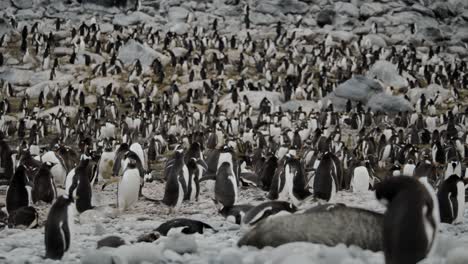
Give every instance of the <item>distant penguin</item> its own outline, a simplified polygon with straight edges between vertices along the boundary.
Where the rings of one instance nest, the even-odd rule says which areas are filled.
[[[34,184],[32,190],[32,199],[35,204],[39,201],[43,201],[47,203],[52,203],[57,196],[57,191],[50,169],[55,165],[49,162],[44,162],[41,166],[34,179]]]
[[[137,203],[140,187],[140,182],[141,180],[140,173],[137,166],[137,160],[130,155],[125,159],[128,159],[128,163],[119,183],[117,195],[118,199],[117,200],[118,207],[121,212],[125,211],[131,207],[136,201]],[[130,151],[129,154],[133,154]]]
[[[439,218],[438,205],[424,185],[415,178],[402,176],[390,178],[376,185],[375,197],[385,205],[388,205],[384,217],[383,242],[383,248],[386,264],[416,263],[423,259],[429,254],[433,247],[438,231]]]
[[[58,260],[62,258],[64,254],[70,247],[71,242],[73,239],[74,210],[72,197],[65,195],[58,197],[49,212],[45,226],[45,240],[46,258],[54,259]]]
[[[211,229],[215,231],[216,231],[213,227],[201,221],[183,218],[176,218],[178,219],[173,219],[166,222],[162,224],[157,228],[154,230],[164,236],[167,236],[170,231],[176,229],[180,229],[181,233],[188,234],[192,234],[197,233],[202,234],[204,233],[204,229]]]
[[[453,224],[458,223],[462,223],[464,218],[465,204],[465,188],[463,180],[457,175],[453,174],[443,181],[438,190],[437,195],[438,200],[440,209],[440,214],[441,222],[446,223]]]
[[[252,227],[261,221],[271,216],[278,215],[282,215],[289,214],[293,213],[297,211],[297,207],[293,204],[288,202],[282,201],[269,201],[258,205],[249,210],[245,215],[242,222],[243,227],[248,229]]]
[[[223,162],[219,167],[216,175],[215,190],[215,199],[225,207],[230,207],[236,204],[238,192],[237,187],[237,181],[230,163],[228,162]]]
[[[32,202],[31,188],[28,177],[26,175],[24,166],[20,165],[11,179],[10,183],[7,190],[6,199],[6,208],[8,213],[10,214],[17,209],[26,206],[30,206]]]
[[[314,178],[313,188],[314,192],[314,197],[328,201],[333,199],[338,189],[338,169],[333,159],[333,153],[327,152],[322,158],[317,169],[316,174]]]
[[[39,226],[39,217],[38,213],[34,207],[30,206],[26,206],[18,209],[11,213],[8,218],[8,224],[9,228],[35,228]]]

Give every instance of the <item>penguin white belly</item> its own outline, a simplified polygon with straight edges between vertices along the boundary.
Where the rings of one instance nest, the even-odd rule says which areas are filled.
[[[147,168],[146,163],[147,165],[144,153],[142,146],[138,143],[135,143],[130,146],[130,150],[136,153],[138,156],[142,164],[144,170],[148,169]]]
[[[366,167],[362,166],[361,166],[354,168],[353,178],[351,183],[353,191],[354,192],[363,192],[368,190],[370,181],[370,177]]]
[[[295,196],[293,192],[294,182],[293,184],[294,176],[290,171],[289,165],[285,168],[286,172],[285,175],[286,181],[286,185],[287,189],[286,190],[288,191],[289,197],[294,205],[298,206],[300,202],[299,201]]]
[[[461,181],[457,183],[457,197],[458,209],[457,216],[454,221],[453,223],[463,223],[464,219],[465,203],[465,187],[463,183]]]
[[[100,159],[98,167],[99,174],[98,175],[98,180],[100,181],[106,179],[108,179],[112,177],[112,169],[114,164],[115,154],[114,152],[103,152]]]
[[[50,169],[50,171],[53,177],[54,181],[56,185],[63,186],[65,182],[67,174],[67,173],[64,167],[60,163],[55,165]]]
[[[119,184],[118,191],[118,204],[119,210],[124,211],[133,205],[138,199],[139,190],[140,186],[140,177],[138,169],[129,169],[125,171]]]
[[[232,174],[228,176],[228,178],[232,185],[234,193],[234,204],[238,203],[237,202],[238,194],[237,186],[237,182],[236,177],[235,178],[233,171]]]
[[[177,201],[174,207],[175,209],[179,208],[183,201],[184,197],[183,187],[181,182],[180,181],[179,179],[178,181],[178,194]]]
[[[75,177],[75,169],[72,169],[68,174],[66,177],[65,184],[65,189],[67,196],[69,193],[70,187],[72,186],[74,175]],[[76,194],[76,190],[75,188],[74,194]]]
[[[403,176],[407,176],[412,177],[414,173],[415,167],[415,165],[413,164],[406,164],[403,168]]]

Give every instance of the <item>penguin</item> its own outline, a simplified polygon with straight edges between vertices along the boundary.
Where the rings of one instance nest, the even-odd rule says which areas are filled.
[[[67,194],[72,197],[75,197],[76,203],[75,201],[77,212],[81,213],[87,210],[94,208],[91,204],[92,194],[92,190],[90,180],[93,174],[92,170],[91,161],[91,157],[86,154],[83,154],[80,161],[78,165],[74,170],[74,174],[72,174],[71,184],[67,190]],[[67,175],[67,180],[69,178]]]
[[[337,166],[334,162],[332,153],[326,152],[323,156],[317,168],[313,183],[314,197],[328,201],[333,199],[338,189],[338,170]]]
[[[32,199],[35,204],[39,201],[43,201],[47,203],[52,203],[57,196],[57,191],[50,169],[55,165],[49,162],[44,162],[41,166],[34,179],[34,182],[32,190]]]
[[[353,170],[353,175],[351,181],[351,185],[353,192],[363,192],[368,190],[369,189],[370,179],[369,171],[367,170],[366,166],[362,165],[362,166],[355,167]]]
[[[270,190],[273,178],[274,175],[278,166],[278,159],[275,155],[271,154],[268,158],[264,164],[261,175],[260,176],[260,180],[262,185],[262,189],[266,191]]]
[[[168,221],[162,224],[157,228],[154,230],[156,231],[160,234],[164,236],[167,236],[170,231],[176,229],[181,229],[182,234],[192,234],[197,233],[202,234],[204,233],[204,229],[211,229],[215,232],[218,232],[212,226],[201,221],[183,218],[177,218]]]
[[[10,181],[7,191],[6,198],[6,209],[9,214],[22,207],[26,206],[30,206],[32,203],[31,186],[28,178],[26,175],[25,169],[23,165],[20,165],[17,169]]]
[[[419,181],[412,177],[403,176],[389,178],[376,185],[375,195],[378,200],[387,207],[384,217],[383,238],[383,248],[386,264],[416,263],[425,258],[432,250],[438,231],[439,218],[438,205],[437,201],[432,198],[427,188]]]
[[[34,207],[30,206],[25,206],[16,210],[9,215],[8,220],[8,224],[9,228],[17,228],[24,227],[29,229],[31,228],[35,228],[39,226],[39,217],[38,213]]]
[[[219,202],[224,207],[231,207],[236,204],[238,192],[237,187],[237,181],[230,162],[224,161],[226,162],[221,163],[218,169],[216,174],[215,191],[215,200]]]
[[[64,195],[57,198],[57,199],[50,209],[45,226],[45,245],[46,253],[45,257],[48,258],[58,260],[62,259],[65,252],[69,250],[71,242],[73,239],[74,210],[73,197],[66,195]]]
[[[128,160],[126,168],[121,178],[118,188],[117,197],[117,201],[118,207],[121,212],[125,211],[130,208],[138,199],[140,187],[140,183],[141,179],[140,172],[137,166],[137,156],[130,151],[126,158]]]
[[[274,199],[278,199],[284,201],[290,200],[296,206],[300,204],[300,201],[309,196],[310,196],[310,192],[306,188],[306,179],[304,174],[304,170],[300,161],[288,153],[285,158],[281,170],[277,170],[278,173],[275,174],[274,180],[274,184],[272,184],[270,192],[267,198]],[[277,190],[277,193],[274,192]]]
[[[245,215],[242,221],[242,227],[245,229],[249,229],[251,228],[261,221],[269,217],[276,215],[285,215],[295,213],[298,209],[294,204],[284,201],[269,201],[260,204],[250,209]]]
[[[462,223],[464,219],[465,201],[465,188],[463,180],[457,175],[453,174],[443,181],[438,190],[437,195],[438,200],[440,209],[440,216],[441,222],[451,224]]]
[[[185,196],[184,187],[186,183],[184,177],[184,167],[186,167],[184,163],[184,155],[182,149],[177,149],[174,154],[174,157],[171,163],[166,166],[166,170],[165,174],[167,177],[167,181],[165,187],[164,196],[162,202],[166,205],[170,207],[170,214],[174,208],[175,209],[179,208]]]
[[[227,221],[239,225],[241,224],[247,212],[255,206],[248,204],[239,204],[231,207],[224,207],[220,210],[219,211],[220,214],[225,217]]]

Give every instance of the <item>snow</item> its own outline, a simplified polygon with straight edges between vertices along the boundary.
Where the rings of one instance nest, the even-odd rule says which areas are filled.
[[[110,263],[111,256],[132,263],[140,263],[137,261],[168,261],[189,263],[347,263],[357,264],[362,263],[384,263],[383,253],[364,250],[357,247],[340,245],[333,247],[301,242],[286,244],[276,248],[267,247],[261,250],[251,247],[238,248],[237,243],[242,234],[239,226],[228,222],[218,213],[211,199],[213,195],[203,183],[199,202],[184,202],[178,212],[170,215],[167,214],[168,208],[146,200],[140,199],[134,206],[124,213],[118,214],[115,209],[117,185],[113,184],[102,191],[94,189],[93,203],[97,208],[87,211],[76,218],[75,234],[72,246],[63,258],[62,263]],[[0,256],[4,257],[6,262],[24,263],[27,259],[34,263],[54,263],[49,260],[42,259],[45,253],[44,242],[44,227],[37,229],[20,230],[6,228],[0,232]],[[150,232],[166,221],[180,217],[184,217],[203,221],[213,226],[218,232],[208,231],[191,235],[177,234],[161,237],[153,243],[140,243],[122,246],[116,249],[106,247],[96,251],[97,241],[112,235],[118,236],[131,243],[135,242],[138,236]],[[462,261],[467,258],[467,254],[460,248],[463,244],[459,242],[463,237],[463,233],[468,231],[468,223],[457,225],[442,225],[440,240],[435,255],[423,263],[437,263],[447,256],[447,263],[467,263]],[[353,193],[349,191],[339,191],[336,197],[336,202],[380,212],[384,211],[383,206],[377,202],[372,191]],[[239,190],[239,203],[259,203],[265,200],[266,192],[254,188],[244,189]],[[164,187],[162,183],[145,183],[143,191],[145,196],[158,199],[162,198]],[[39,207],[42,221],[44,221],[48,205]],[[306,204],[307,208],[314,204]]]

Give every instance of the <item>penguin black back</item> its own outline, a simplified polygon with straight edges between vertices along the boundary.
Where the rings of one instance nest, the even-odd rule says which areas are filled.
[[[24,206],[28,206],[30,202],[30,195],[27,186],[30,183],[26,175],[24,166],[20,165],[11,179],[7,192],[6,199],[6,210],[10,213]]]
[[[384,217],[383,242],[385,261],[388,264],[405,264],[416,263],[426,257],[432,247],[437,231],[437,218],[435,214],[437,207],[426,187],[413,177],[400,176],[390,178],[376,185],[376,198],[384,204],[388,204]]]
[[[45,240],[46,258],[55,259],[61,259],[66,251],[69,249],[71,240],[72,232],[70,228],[71,221],[73,221],[72,216],[69,211],[69,207],[73,201],[71,197],[65,196],[60,196],[53,205],[50,210],[45,225]]]

